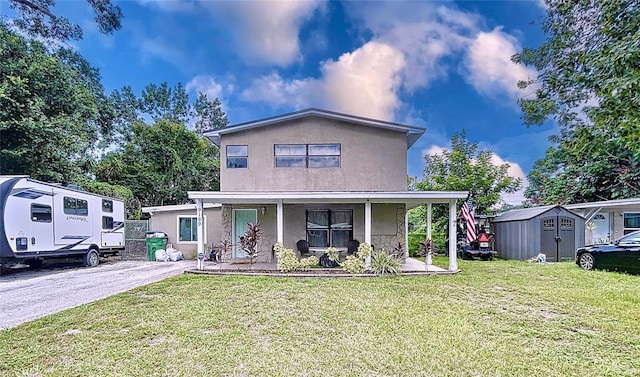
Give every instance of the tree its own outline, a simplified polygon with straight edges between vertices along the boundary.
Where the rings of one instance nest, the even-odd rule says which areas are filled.
[[[71,40],[78,40],[82,39],[83,33],[79,25],[73,24],[66,18],[54,14],[50,8],[55,6],[55,0],[9,0],[10,7],[16,11],[18,16],[14,21],[15,25],[31,36],[64,41]],[[119,7],[111,4],[111,0],[86,0],[95,13],[95,21],[100,31],[105,34],[110,34],[121,28],[122,11]]]
[[[196,101],[194,105],[194,110],[196,119],[195,124],[195,129],[198,134],[201,135],[207,130],[212,129],[219,129],[227,126],[228,122],[227,115],[223,112],[221,103],[218,98],[211,100],[203,93],[199,93]]]
[[[423,191],[469,191],[470,198],[475,208],[475,214],[489,214],[495,206],[501,202],[501,195],[516,192],[522,185],[521,179],[512,177],[508,175],[509,164],[494,165],[492,161],[493,154],[492,150],[480,150],[477,143],[472,143],[467,140],[466,134],[463,130],[460,134],[453,134],[450,150],[445,150],[440,154],[425,156],[426,165],[423,174],[422,180],[413,183],[413,188]],[[448,228],[448,206],[435,205],[433,209],[433,241],[443,248]],[[410,218],[426,216],[426,211],[422,208],[416,208],[411,210]],[[424,221],[419,221],[416,225],[420,225]]]
[[[2,64],[0,71],[0,174],[27,174],[39,180],[68,183],[75,182],[88,171],[92,162],[92,151],[104,125],[100,120],[104,96],[99,74],[84,58],[70,50],[59,50],[53,53],[49,52],[42,43],[26,40],[0,24],[0,60]]]
[[[184,124],[173,123],[163,119],[152,125],[148,125],[143,122],[137,122],[133,129],[133,139],[120,150],[108,153],[97,166],[96,177],[101,181],[130,188],[136,198],[145,206],[183,204],[188,202],[187,191],[200,190],[219,190],[219,161],[217,148],[194,132],[187,129]]]
[[[509,164],[496,165],[492,163],[494,153],[490,150],[479,150],[478,143],[472,143],[467,140],[466,134],[463,130],[460,134],[454,134],[451,141],[451,150],[445,150],[440,154],[425,156],[426,165],[423,174],[422,181],[415,182],[414,187],[422,191],[469,191],[470,196],[477,213],[489,213],[494,206],[500,203],[502,195],[512,193],[518,190],[522,184],[521,179],[512,177],[508,175]]]
[[[640,90],[640,7],[635,0],[604,1],[594,0],[547,0],[547,16],[542,28],[548,35],[546,42],[536,49],[527,48],[513,57],[514,62],[535,67],[539,73],[537,79],[519,83],[521,88],[532,92],[532,96],[519,100],[526,126],[542,124],[549,119],[555,120],[560,127],[560,133],[551,139],[553,145],[542,160],[537,162],[529,176],[530,185],[526,195],[533,204],[569,203],[634,197],[640,195],[640,104],[637,94]]]

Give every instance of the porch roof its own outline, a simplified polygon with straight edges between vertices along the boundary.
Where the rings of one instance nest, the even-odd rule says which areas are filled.
[[[275,204],[279,203],[288,204],[319,203],[363,203],[367,202],[376,203],[403,203],[411,206],[415,206],[430,203],[447,203],[453,199],[465,199],[468,195],[468,191],[388,191],[384,192],[378,191],[332,192],[293,192],[289,191],[283,192],[229,192],[207,191],[189,191],[188,195],[190,199],[200,199],[204,202],[227,204]]]

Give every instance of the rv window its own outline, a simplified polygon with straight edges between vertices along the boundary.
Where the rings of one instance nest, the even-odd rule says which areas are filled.
[[[102,206],[103,212],[107,212],[112,213],[113,211],[113,201],[105,199],[103,199],[102,202]]]
[[[50,206],[38,204],[31,204],[31,217],[32,221],[37,222],[52,222],[52,211]]]
[[[114,228],[114,224],[113,217],[105,216],[103,216],[102,219],[102,228],[105,229],[112,229]]]
[[[71,215],[79,215],[88,216],[88,202],[85,200],[68,197],[64,197],[64,213]]]

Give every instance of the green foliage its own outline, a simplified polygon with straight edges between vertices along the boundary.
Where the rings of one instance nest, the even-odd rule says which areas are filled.
[[[10,8],[14,9],[17,13],[18,17],[13,20],[14,24],[31,36],[47,39],[54,39],[63,41],[70,40],[78,40],[82,39],[82,30],[79,25],[73,24],[66,18],[55,15],[49,8],[56,5],[54,0],[8,0]],[[122,11],[119,7],[111,4],[111,0],[86,0],[94,11],[95,15],[94,19],[100,32],[106,34],[110,34],[121,28]]]
[[[422,180],[414,182],[413,188],[423,191],[469,191],[475,214],[488,214],[492,212],[494,207],[500,204],[502,195],[515,192],[522,186],[521,178],[515,178],[508,175],[509,164],[495,165],[491,162],[494,154],[491,150],[480,150],[477,143],[469,143],[463,130],[460,134],[453,134],[450,150],[444,150],[441,154],[425,156],[426,165],[423,174]],[[448,204],[434,204],[432,215],[434,220],[432,224],[432,235],[434,243],[438,248],[444,247],[448,232]],[[412,218],[423,216],[426,224],[426,209],[417,210]],[[462,201],[458,202],[458,211],[462,205]]]
[[[364,260],[352,255],[348,255],[345,260],[341,264],[342,269],[347,272],[353,274],[360,274],[365,272],[366,266]]]
[[[316,256],[312,256],[298,260],[296,254],[293,249],[287,248],[281,243],[277,243],[273,246],[277,260],[277,266],[279,271],[286,272],[297,270],[307,271],[313,266],[318,266],[319,260]]]
[[[400,259],[397,258],[383,250],[375,252],[372,258],[371,263],[371,269],[376,276],[396,275],[400,275]]]
[[[80,182],[80,186],[87,191],[90,192],[105,196],[117,198],[123,200],[125,204],[125,211],[128,219],[139,219],[141,215],[141,206],[139,201],[134,196],[131,190],[127,187],[116,185],[112,185],[104,182],[92,181],[86,179]]]
[[[319,262],[319,258],[315,256],[309,256],[309,257],[301,259],[299,263],[299,267],[302,271],[306,271],[310,269],[311,267],[316,266],[317,266]]]
[[[98,71],[90,66],[84,58],[71,50],[60,50],[51,54],[41,42],[27,41],[0,24],[0,60],[2,64],[0,71],[0,174],[26,174],[43,181],[64,183],[77,182],[89,170],[92,163],[91,152],[103,128],[101,120],[103,92]]]
[[[359,258],[363,260],[371,256],[372,254],[372,246],[367,243],[364,242],[359,245],[356,255]]]
[[[227,126],[228,120],[226,113],[223,112],[221,107],[222,105],[218,98],[211,100],[210,101],[204,93],[199,93],[193,108],[196,118],[195,127],[195,131],[202,135],[204,131],[212,129],[218,129]]]
[[[426,237],[426,233],[413,232],[408,234],[409,255],[412,257],[424,256],[421,253],[420,242],[424,241]]]
[[[327,248],[326,253],[327,255],[329,260],[335,262],[339,262],[339,253],[336,248],[332,247],[328,247],[330,248]]]
[[[98,165],[96,169],[96,175],[99,180],[113,184],[129,187],[144,206],[183,204],[188,202],[187,190],[217,190],[219,186],[219,164],[217,148],[181,124],[160,121],[150,126],[140,122],[135,125],[133,140],[125,145],[122,150],[108,153]]]
[[[560,133],[551,139],[554,146],[547,151],[544,158],[538,161],[529,175],[530,186],[525,193],[531,204],[569,203],[634,197],[640,195],[640,128],[640,103],[637,98],[640,87],[640,8],[634,0],[609,1],[589,0],[548,1],[547,17],[542,26],[547,35],[547,41],[536,49],[527,48],[512,58],[516,62],[538,69],[538,78],[519,85],[532,94],[520,100],[524,123],[529,126],[542,124],[550,118],[560,125]]]

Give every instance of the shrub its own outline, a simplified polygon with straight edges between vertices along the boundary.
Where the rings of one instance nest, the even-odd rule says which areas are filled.
[[[339,253],[336,248],[332,247],[329,247],[326,251],[326,253],[328,257],[329,260],[335,262],[339,262]]]
[[[299,262],[299,268],[304,271],[306,271],[313,266],[318,265],[319,261],[318,257],[314,256],[310,256],[310,257],[302,259]]]
[[[426,233],[423,233],[416,232],[412,233],[408,233],[408,237],[409,254],[411,257],[415,257],[424,256],[419,254],[421,252],[419,243],[425,240],[426,238]]]
[[[365,272],[366,266],[364,261],[365,260],[349,254],[344,262],[342,262],[341,266],[346,272],[354,274],[359,274]]]
[[[277,266],[280,271],[287,272],[295,270],[299,268],[300,264],[295,253],[292,248],[287,248],[281,243],[277,243],[273,245],[277,260]]]
[[[356,255],[359,259],[364,260],[372,255],[372,248],[369,244],[365,243],[361,243],[358,248]]]
[[[373,256],[371,263],[371,268],[373,272],[376,276],[393,275],[400,275],[400,260],[392,255],[389,254],[383,250],[375,253]]]

